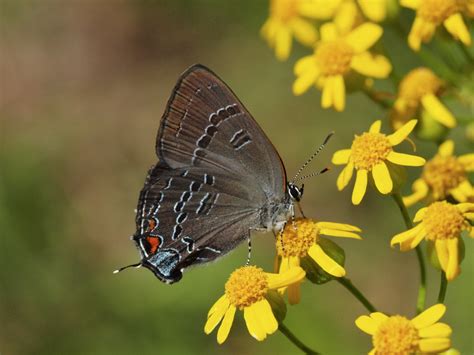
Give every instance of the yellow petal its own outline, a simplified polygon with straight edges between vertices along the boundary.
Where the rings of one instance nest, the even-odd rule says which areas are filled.
[[[351,149],[344,149],[336,152],[334,154],[332,158],[332,163],[336,165],[348,164],[351,154]]]
[[[368,316],[364,315],[357,318],[355,322],[356,326],[364,332],[370,335],[374,335],[378,329],[379,323],[375,320]]]
[[[316,224],[320,229],[326,228],[330,229],[346,231],[355,232],[361,232],[361,229],[355,226],[347,224],[336,223],[332,222],[317,222]]]
[[[344,80],[342,75],[338,75],[333,77],[333,87],[332,85],[333,93],[333,100],[334,108],[338,111],[340,112],[344,110],[345,106],[345,87]]]
[[[255,303],[248,307],[244,308],[244,318],[249,332],[251,336],[260,341],[264,340],[266,337],[266,332],[264,327],[259,318],[257,313],[255,309]]]
[[[230,331],[232,325],[236,310],[235,306],[231,305],[225,314],[220,327],[219,328],[217,335],[217,341],[220,345],[221,344],[226,340]]]
[[[438,154],[443,157],[447,157],[452,156],[452,155],[454,151],[454,142],[451,140],[447,140],[441,144],[438,149]]]
[[[435,247],[437,255],[440,265],[443,270],[446,270],[447,268],[449,258],[448,253],[447,243],[446,240],[436,240],[435,243]]]
[[[424,353],[439,353],[449,349],[451,346],[451,342],[449,338],[430,338],[426,339],[420,339],[419,344],[420,351]]]
[[[386,78],[390,73],[392,69],[392,65],[388,59],[382,55],[374,55],[368,52],[363,52],[356,55],[352,58],[350,65],[352,69],[365,76],[377,78]]]
[[[372,173],[374,180],[376,186],[380,193],[385,194],[387,194],[391,192],[393,187],[393,183],[389,172],[387,167],[385,163],[381,162],[373,167]]]
[[[325,42],[331,41],[335,40],[338,36],[337,34],[337,30],[336,26],[332,23],[325,23],[325,24],[321,26],[320,30],[321,40]]]
[[[349,33],[346,37],[346,43],[352,47],[356,53],[360,53],[365,51],[369,48],[375,44],[382,35],[383,31],[382,27],[372,23],[368,22],[359,26]]]
[[[363,12],[367,18],[375,22],[379,22],[384,20],[386,16],[387,8],[388,5],[386,0],[359,0],[358,2]]]
[[[422,97],[421,101],[424,108],[433,118],[443,125],[449,128],[452,128],[456,126],[456,121],[453,115],[449,111],[439,100],[435,95],[431,94],[427,94]]]
[[[421,166],[425,164],[425,162],[426,162],[424,158],[413,155],[395,152],[396,151],[391,151],[388,155],[386,159],[395,164],[407,166]]]
[[[456,208],[463,213],[467,212],[474,211],[474,203],[461,203],[456,205]]]
[[[370,127],[369,130],[370,133],[379,133],[381,128],[381,120],[376,120],[378,121],[373,122]]]
[[[409,8],[415,10],[420,6],[422,0],[400,0],[400,4],[401,6]]]
[[[331,1],[323,0],[313,0],[309,1],[298,1],[298,11],[301,15],[312,18],[317,19],[321,19],[326,20],[334,16],[334,13],[340,3],[340,0]]]
[[[474,213],[466,213],[465,212],[464,217],[472,221],[474,220]]]
[[[420,328],[419,333],[420,337],[425,338],[435,338],[448,337],[451,335],[452,331],[451,327],[448,325],[444,323],[436,323],[432,325],[421,329]]]
[[[444,314],[447,308],[442,304],[435,304],[411,320],[411,322],[415,328],[420,329],[424,328],[436,323]]]
[[[299,17],[295,17],[291,22],[291,26],[294,35],[297,40],[303,44],[309,46],[313,45],[317,39],[317,33],[315,27],[309,22]]]
[[[344,268],[326,254],[322,248],[317,244],[313,244],[308,251],[309,256],[325,271],[331,275],[336,277],[340,277],[345,276],[345,272]]]
[[[446,274],[446,280],[451,281],[459,275],[460,271],[459,263],[458,248],[458,238],[455,238],[447,240],[448,258],[447,269],[445,270]]]
[[[422,220],[427,210],[427,207],[424,207],[417,211],[417,212],[414,217],[413,222],[418,222]]]
[[[305,71],[309,70],[316,65],[313,54],[308,56],[303,57],[297,61],[294,67],[294,73],[297,77],[298,76],[302,75]]]
[[[360,203],[364,196],[366,191],[367,186],[368,174],[367,170],[361,170],[357,170],[356,180],[355,182],[354,189],[352,195],[352,203],[355,205],[361,204]]]
[[[340,191],[345,188],[350,181],[351,180],[354,168],[354,164],[351,162],[349,162],[346,167],[342,170],[338,177],[337,182],[337,186],[339,191]]]
[[[300,267],[292,267],[283,273],[277,274],[269,274],[271,273],[266,274],[268,279],[268,285],[270,289],[275,289],[287,286],[291,284],[302,280],[305,276],[305,271]]]
[[[204,328],[204,332],[207,334],[211,333],[219,323],[224,316],[226,312],[230,305],[228,298],[224,295],[212,306],[209,312],[207,321]]]
[[[324,83],[321,101],[321,106],[324,108],[328,108],[332,106],[333,102],[333,86],[334,80],[333,82],[333,77],[329,76],[331,77],[327,77]]]
[[[288,290],[288,300],[289,304],[293,305],[298,304],[300,303],[301,295],[301,283],[296,283],[291,285],[290,285],[287,290]]]
[[[411,241],[408,247],[411,249],[413,249],[418,246],[419,243],[424,239],[426,235],[426,231],[424,227],[422,227],[417,233]],[[423,226],[423,224],[419,224],[422,226]]]
[[[283,26],[278,29],[276,36],[275,51],[277,59],[283,61],[287,59],[288,59],[291,49],[292,40],[291,37],[291,33],[288,27],[283,27]]]
[[[395,132],[392,134],[387,136],[387,137],[389,141],[392,146],[395,146],[399,144],[406,139],[411,132],[412,132],[416,125],[418,121],[416,120],[410,120]]]
[[[403,197],[403,201],[406,207],[408,207],[412,205],[421,200],[427,196],[429,191],[429,187],[428,186],[423,179],[416,179],[412,186],[412,190],[415,192],[413,194],[405,197]]]
[[[422,230],[423,226],[419,224],[413,228],[410,229],[396,235],[392,238],[390,243],[392,248],[394,245],[399,244],[411,240],[416,237],[417,234]]]
[[[261,325],[262,325],[266,333],[267,334],[271,334],[275,332],[278,328],[278,323],[272,311],[271,307],[269,303],[266,299],[262,299],[264,300],[259,301],[252,305]]]
[[[471,37],[469,31],[466,26],[460,13],[459,12],[452,15],[445,20],[444,23],[445,28],[457,39],[458,39],[467,46],[471,46]]]
[[[337,12],[333,18],[333,21],[338,29],[338,33],[343,34],[347,34],[355,27],[355,23],[358,19],[359,11],[356,4],[351,1],[342,1],[340,5],[337,10]]]
[[[474,153],[469,153],[471,154],[466,154],[458,157],[458,161],[464,166],[467,171],[474,171]]]
[[[385,320],[389,318],[388,316],[380,312],[372,312],[371,314],[370,312],[370,317],[379,323],[380,323]]]
[[[298,96],[302,94],[308,90],[310,86],[312,86],[315,82],[320,73],[319,68],[315,66],[311,66],[313,67],[310,67],[303,73],[297,78],[293,84],[292,90],[294,95]]]
[[[358,235],[352,232],[339,230],[331,229],[321,228],[319,232],[320,234],[328,236],[341,237],[348,238],[357,239],[361,240],[362,238]]]
[[[414,21],[411,28],[410,32],[408,36],[408,43],[410,47],[411,48],[416,51],[420,51],[419,50],[421,46],[422,34],[425,23],[421,18],[417,16]]]

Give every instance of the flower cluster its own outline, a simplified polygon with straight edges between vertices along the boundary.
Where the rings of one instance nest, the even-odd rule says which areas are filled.
[[[355,176],[351,199],[353,205],[360,205],[370,188],[384,196],[390,196],[400,209],[406,227],[397,234],[385,236],[386,248],[397,247],[403,252],[415,250],[421,274],[417,303],[417,315],[411,319],[401,315],[388,315],[378,311],[346,276],[345,251],[329,237],[361,239],[361,229],[353,225],[321,221],[304,217],[291,219],[276,235],[274,273],[269,273],[256,266],[245,266],[233,271],[225,285],[225,294],[210,308],[204,330],[207,335],[218,327],[217,340],[220,344],[227,340],[237,309],[241,310],[250,335],[260,341],[279,329],[300,347],[307,349],[289,333],[283,323],[287,310],[286,304],[295,305],[301,303],[301,293],[308,284],[319,285],[336,280],[353,294],[371,312],[356,319],[356,326],[372,337],[372,349],[369,354],[425,354],[446,352],[457,353],[451,346],[451,327],[439,321],[446,311],[444,299],[448,284],[459,277],[465,252],[463,235],[474,238],[474,189],[468,174],[474,170],[474,153],[455,155],[455,134],[448,138],[452,131],[464,125],[472,129],[465,137],[472,137],[473,76],[471,38],[465,20],[474,18],[474,1],[449,0],[270,0],[269,17],[261,29],[261,34],[280,60],[289,60],[294,40],[307,47],[308,54],[294,61],[293,95],[299,96],[315,88],[321,91],[320,106],[341,111],[346,110],[346,94],[359,91],[385,111],[365,132],[356,129],[353,140],[332,155],[332,164],[343,166],[335,182],[338,190],[343,191]],[[404,35],[400,41],[412,55],[417,55],[423,64],[409,70],[398,63],[390,52],[384,30]],[[425,256],[421,246],[426,246],[426,254],[433,267],[439,270],[441,278],[438,303],[426,309]],[[421,153],[416,152],[418,140],[434,142],[438,148],[429,150],[422,145]],[[385,80],[386,91],[380,91],[373,79]],[[411,218],[408,208],[416,204],[423,204]],[[407,166],[417,175],[411,182],[406,171]],[[412,16],[408,21],[398,21],[402,13]],[[407,24],[414,18],[411,28],[404,28],[403,22]],[[472,115],[463,115],[463,104]],[[406,192],[411,184],[412,192]]]

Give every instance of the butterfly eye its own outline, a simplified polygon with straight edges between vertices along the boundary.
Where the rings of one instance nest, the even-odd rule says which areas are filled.
[[[299,202],[303,194],[304,186],[303,184],[300,190],[295,184],[289,183],[287,189],[288,187],[288,192],[291,198]]]

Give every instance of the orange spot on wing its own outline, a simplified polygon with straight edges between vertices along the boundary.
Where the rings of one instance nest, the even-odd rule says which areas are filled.
[[[160,239],[155,237],[150,237],[150,236],[146,238],[147,241],[150,246],[150,251],[148,251],[152,254],[154,254],[157,250],[160,245]]]

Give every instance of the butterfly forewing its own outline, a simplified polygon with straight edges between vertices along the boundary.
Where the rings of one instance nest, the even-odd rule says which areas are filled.
[[[228,87],[214,74],[203,66],[197,65],[187,70],[178,81],[173,91],[162,119],[156,142],[156,150],[160,161],[150,170],[139,199],[136,218],[137,230],[134,239],[142,257],[142,265],[153,271],[160,280],[170,283],[178,281],[182,275],[182,270],[191,265],[211,261],[227,253],[248,237],[251,229],[266,228],[269,211],[287,202],[285,171],[277,152],[255,121]]]

